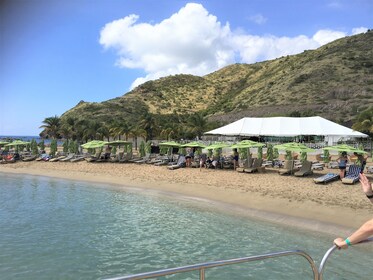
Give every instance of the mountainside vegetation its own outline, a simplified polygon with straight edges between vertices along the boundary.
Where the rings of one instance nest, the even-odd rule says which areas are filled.
[[[315,50],[307,50],[300,54],[252,64],[234,64],[202,77],[190,75],[177,75],[165,77],[154,81],[148,81],[122,96],[99,103],[87,102],[82,101],[59,117],[60,127],[54,136],[49,133],[44,121],[42,136],[57,137],[89,139],[123,135],[127,136],[141,135],[148,139],[190,139],[218,126],[246,117],[292,116],[296,117],[317,115],[347,126],[363,129],[365,133],[372,133],[373,117],[371,113],[373,102],[373,30],[365,33],[336,40]],[[366,118],[370,119],[370,126],[367,122]],[[365,121],[365,125],[360,124]]]

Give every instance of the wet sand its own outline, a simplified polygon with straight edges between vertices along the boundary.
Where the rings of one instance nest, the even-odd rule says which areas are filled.
[[[277,168],[266,168],[265,172],[252,174],[240,173],[230,170],[221,170],[190,168],[185,168],[174,170],[169,170],[164,166],[156,166],[145,164],[113,163],[63,162],[41,162],[33,161],[0,165],[0,172],[26,174],[92,182],[105,183],[109,187],[114,184],[121,188],[135,188],[140,191],[155,192],[166,195],[181,196],[200,200],[227,211],[232,211],[272,222],[281,223],[342,236],[346,235],[367,220],[373,218],[373,207],[361,190],[360,184],[346,185],[338,180],[325,185],[321,184],[316,184],[311,180],[329,172],[338,173],[338,169],[315,170],[313,175],[308,177],[280,176]],[[368,177],[373,180],[372,173]]]

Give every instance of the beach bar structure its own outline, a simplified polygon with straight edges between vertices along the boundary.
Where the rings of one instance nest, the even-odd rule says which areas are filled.
[[[333,122],[324,118],[317,116],[312,117],[279,117],[257,118],[246,117],[229,124],[204,133],[206,135],[236,136],[239,137],[261,137],[265,136],[286,137],[309,136],[324,136],[326,142],[330,145],[342,138],[367,138],[368,135],[351,129]]]

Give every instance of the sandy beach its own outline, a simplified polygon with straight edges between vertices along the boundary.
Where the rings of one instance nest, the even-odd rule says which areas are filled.
[[[280,176],[277,168],[266,168],[265,172],[252,174],[240,173],[230,170],[221,170],[190,168],[170,170],[163,166],[156,166],[145,164],[112,163],[64,162],[41,162],[33,161],[0,165],[0,172],[26,174],[92,182],[104,183],[122,188],[135,188],[141,191],[152,191],[169,195],[187,197],[201,200],[205,203],[215,204],[218,208],[233,210],[249,216],[274,222],[284,223],[309,229],[339,235],[347,234],[373,216],[373,207],[363,194],[359,183],[352,185],[344,185],[339,180],[326,185],[314,183],[312,179],[329,172],[338,173],[339,169],[327,169],[314,171],[314,175],[302,178],[291,176]],[[368,178],[373,179],[372,173]]]

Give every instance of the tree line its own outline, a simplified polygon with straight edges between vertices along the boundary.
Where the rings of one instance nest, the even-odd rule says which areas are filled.
[[[202,136],[204,132],[215,128],[221,125],[216,122],[209,122],[205,116],[201,113],[197,113],[180,115],[176,114],[168,115],[158,115],[147,112],[135,123],[128,122],[125,118],[119,118],[111,120],[103,121],[92,119],[81,119],[77,117],[66,116],[62,117],[57,116],[47,117],[42,121],[40,137],[48,139],[57,139],[76,140],[82,143],[92,140],[107,140],[111,139],[120,140],[136,139],[140,137],[146,141],[156,139],[168,140],[173,139],[194,139]]]

